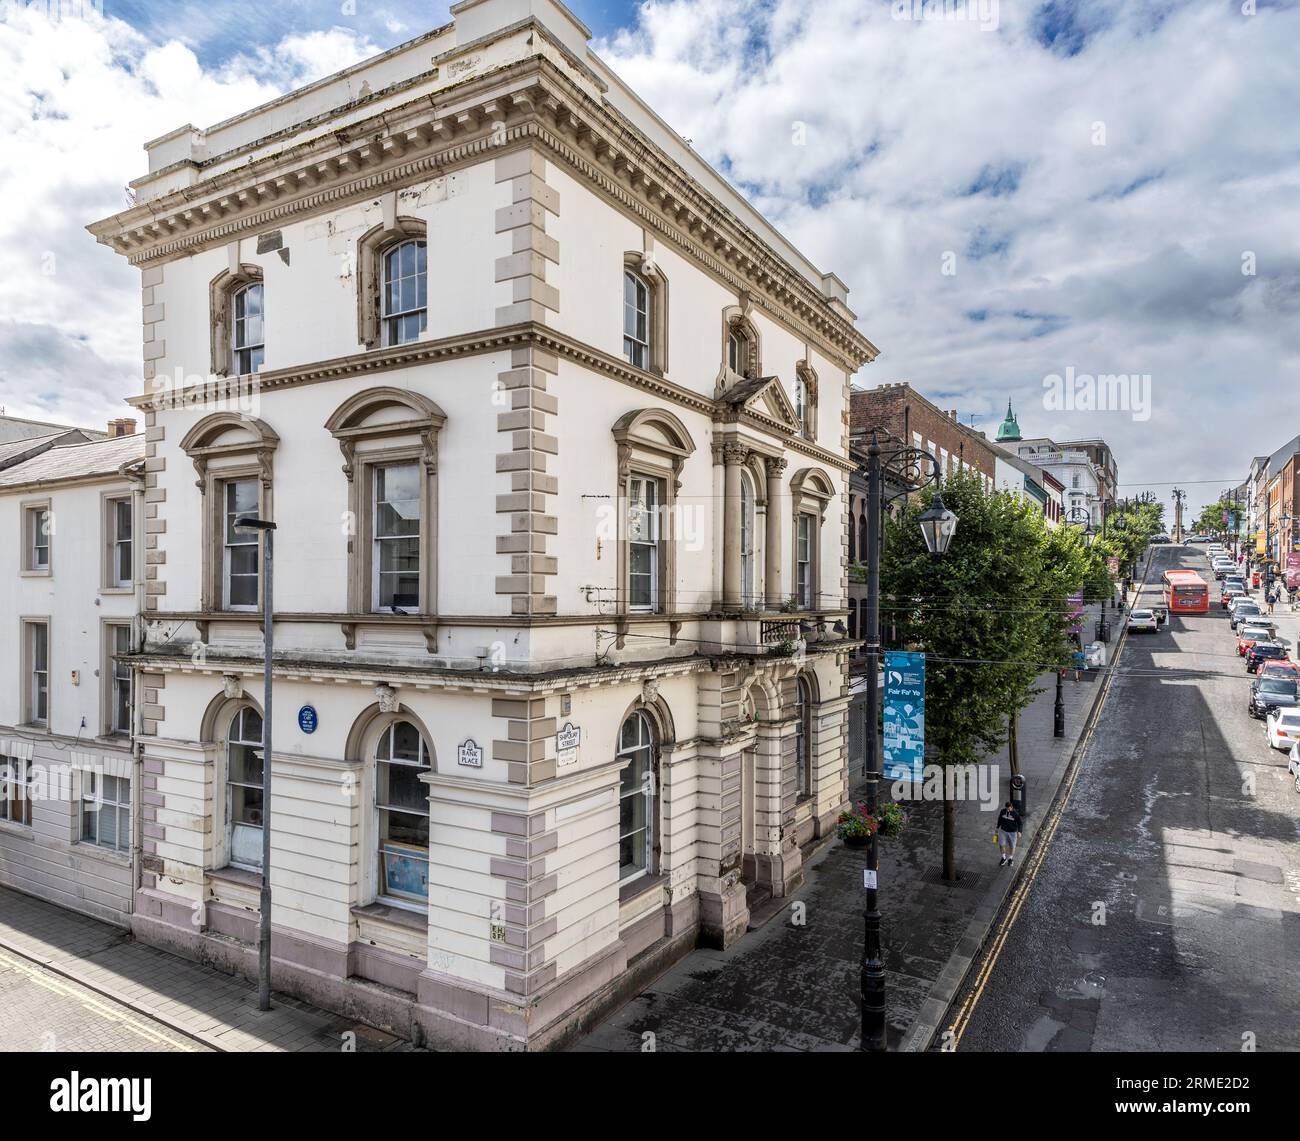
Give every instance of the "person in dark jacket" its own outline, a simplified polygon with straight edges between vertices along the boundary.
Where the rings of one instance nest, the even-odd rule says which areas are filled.
[[[1019,836],[1022,830],[1022,817],[1009,799],[997,819],[997,836],[1001,853],[1000,866],[1010,866],[1013,862]]]

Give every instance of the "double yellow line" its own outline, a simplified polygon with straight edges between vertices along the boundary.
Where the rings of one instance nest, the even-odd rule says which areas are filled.
[[[0,951],[0,966],[8,968],[27,978],[46,990],[63,997],[71,998],[87,1009],[112,1022],[119,1023],[147,1041],[155,1045],[163,1045],[179,1051],[192,1052],[195,1048],[192,1044],[163,1033],[148,1024],[109,1006],[80,989],[64,983],[43,969]]]
[[[948,1029],[944,1049],[953,1052],[957,1049],[1014,925],[1020,910],[1031,889],[1058,827],[1082,768],[1093,733],[1117,670],[1107,669],[1100,698],[1095,704],[1075,750],[1074,761],[1066,778],[1063,793],[1057,797],[1040,834],[1036,837],[1032,853],[1012,896],[1011,901],[971,988]],[[1121,631],[1112,667],[1117,667],[1127,640],[1127,625]],[[1145,586],[1151,563],[1149,559],[1138,592]]]

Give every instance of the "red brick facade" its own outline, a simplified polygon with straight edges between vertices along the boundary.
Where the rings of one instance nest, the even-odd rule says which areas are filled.
[[[960,424],[956,411],[944,411],[912,389],[907,382],[885,384],[869,390],[853,390],[851,398],[851,437],[858,437],[882,430],[897,438],[931,452],[943,463],[945,476],[964,466],[976,469],[992,484],[996,476],[995,452],[982,433]]]

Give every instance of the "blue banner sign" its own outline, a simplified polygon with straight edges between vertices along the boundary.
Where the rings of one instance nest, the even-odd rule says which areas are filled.
[[[912,652],[886,651],[885,656],[885,695],[883,729],[883,775],[886,780],[922,782],[924,766],[924,716],[925,654]]]

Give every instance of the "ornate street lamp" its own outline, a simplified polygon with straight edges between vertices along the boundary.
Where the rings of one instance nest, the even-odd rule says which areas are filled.
[[[868,483],[867,540],[867,593],[863,637],[865,642],[867,689],[865,716],[865,776],[868,814],[876,818],[879,806],[879,783],[882,778],[880,744],[878,735],[880,630],[879,592],[881,527],[884,508],[887,504],[940,482],[941,466],[937,457],[922,449],[906,445],[883,453],[873,431],[866,466],[861,471]],[[868,849],[868,882],[864,920],[864,947],[861,968],[861,1050],[877,1052],[886,1050],[886,984],[881,947],[881,917],[878,904],[879,851],[877,834],[873,830]],[[944,505],[939,489],[919,521],[929,553],[941,557],[947,550],[959,519]],[[899,491],[887,498],[882,494],[886,473]]]

